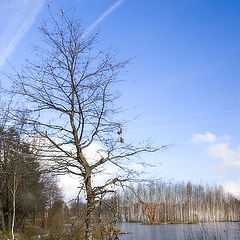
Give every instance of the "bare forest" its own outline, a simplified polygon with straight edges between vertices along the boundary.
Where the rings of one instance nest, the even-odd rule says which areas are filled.
[[[155,183],[153,182],[148,184],[140,184],[128,188],[120,195],[118,203],[119,205],[119,220],[129,222],[142,222],[147,224],[168,223],[187,223],[210,222],[223,222],[231,221],[229,222],[239,221],[240,203],[238,199],[223,190],[222,186],[217,186],[211,187],[206,185],[187,183],[161,182]]]

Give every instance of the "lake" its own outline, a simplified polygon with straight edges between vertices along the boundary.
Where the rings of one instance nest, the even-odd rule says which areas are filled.
[[[119,240],[240,240],[240,223],[224,222],[219,222],[217,223],[211,223],[189,224],[177,224],[155,225],[143,225],[139,223],[120,223],[116,226],[120,229],[126,232],[130,232],[133,234],[124,234],[119,236]]]

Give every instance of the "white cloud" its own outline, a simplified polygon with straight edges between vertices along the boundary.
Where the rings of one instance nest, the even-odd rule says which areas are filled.
[[[63,191],[64,198],[68,201],[76,198],[83,179],[79,176],[71,174],[66,174],[64,175],[60,175],[59,180],[59,185]],[[93,186],[100,186],[105,184],[108,180],[118,176],[119,172],[119,168],[112,164],[106,164],[108,165],[99,169],[99,171],[94,174],[92,178],[92,182]],[[88,147],[83,150],[83,154],[90,165],[96,163],[102,157],[106,157],[106,153],[104,149],[100,144],[93,142]],[[42,147],[42,153],[44,156],[45,149],[53,145],[45,138],[38,135],[34,136],[28,137],[25,140],[37,148]],[[64,148],[65,151],[72,152],[74,155],[75,151],[74,145],[65,145]],[[53,164],[53,162],[47,162],[47,159],[44,163],[44,167],[48,166],[48,164]],[[52,139],[57,143],[62,142],[56,138]],[[57,149],[53,148],[56,150],[55,154],[57,154]],[[76,169],[71,169],[76,172]]]
[[[91,143],[88,147],[83,150],[83,153],[86,158],[88,162],[88,163],[92,164],[101,159],[101,157],[107,156],[106,155],[106,154],[102,146],[96,143]]]
[[[198,143],[212,143],[216,141],[217,139],[217,137],[213,134],[209,132],[207,132],[203,134],[194,134],[191,140],[191,142]]]
[[[218,142],[229,142],[231,139],[232,138],[228,135],[224,135],[219,137],[218,138]]]
[[[227,143],[218,143],[220,144],[215,144],[209,147],[208,150],[208,154],[212,157],[217,158],[222,160],[222,162],[220,168],[220,169],[224,170],[229,169],[236,168],[240,169],[240,147],[239,147],[236,149],[231,149]]]
[[[230,193],[235,196],[235,197],[240,198],[240,182],[238,181],[228,181],[222,184],[222,185],[225,191],[226,191]]]
[[[59,185],[63,190],[64,196],[66,200],[70,200],[76,198],[79,190],[80,185],[82,182],[82,178],[68,174],[67,175],[61,176],[60,177],[60,181]],[[94,187],[103,185],[109,180],[113,178],[118,176],[122,172],[121,171],[116,165],[110,164],[105,164],[104,167],[98,169],[99,171],[95,173],[94,174],[92,178],[92,183]],[[106,156],[106,154],[102,146],[97,143],[92,143],[86,149],[85,148],[83,153],[89,164],[93,164],[97,161],[100,160],[101,156]],[[110,189],[113,186],[109,186]]]
[[[79,187],[80,187],[82,182],[82,178],[78,178],[77,176],[69,175],[71,174],[68,174],[60,176],[60,180],[59,185],[62,189],[63,190],[64,198],[67,200],[75,199],[76,198],[79,191]],[[111,165],[106,168],[105,168],[100,172],[94,175],[93,178],[92,182],[94,187],[103,185],[110,179],[117,176],[119,172],[119,168],[113,165]],[[113,186],[109,186],[108,189],[111,189],[112,187]]]
[[[67,201],[71,200],[76,198],[82,183],[82,178],[79,178],[70,174],[66,174],[59,177],[59,186],[62,188],[64,197]],[[114,177],[118,176],[119,168],[113,165],[111,165],[106,168],[105,168],[100,172],[95,174],[92,178],[92,183],[93,187],[104,185],[108,180],[113,178]],[[109,186],[108,189],[112,189],[113,186]]]
[[[9,5],[7,10],[9,14],[5,23],[4,29],[1,30],[0,35],[0,68],[4,64],[8,57],[12,54],[19,43],[30,28],[41,10],[46,0],[34,0],[36,1],[28,0],[15,0],[12,7]]]
[[[64,198],[67,200],[75,199],[76,198],[79,191],[80,183],[79,179],[75,176],[69,174],[67,175],[63,175],[59,177],[59,185],[62,189],[63,190]]]

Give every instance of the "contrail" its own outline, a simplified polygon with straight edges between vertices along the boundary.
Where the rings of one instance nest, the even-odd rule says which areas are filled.
[[[41,10],[46,0],[41,0],[37,2],[35,7],[31,9],[29,9],[30,14],[29,16],[24,22],[18,29],[18,30],[9,42],[4,51],[2,52],[4,53],[0,53],[0,68],[1,68],[6,60],[13,52],[19,43],[30,28],[34,22],[37,16]],[[20,17],[17,17],[17,20],[21,21]],[[15,21],[15,25],[17,25],[20,23],[16,22]]]
[[[84,33],[85,37],[87,35],[99,24],[107,17],[117,8],[122,4],[124,0],[118,0],[118,1],[106,10],[92,25],[90,25]]]

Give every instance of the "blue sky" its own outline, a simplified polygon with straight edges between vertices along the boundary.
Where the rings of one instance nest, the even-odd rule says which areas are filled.
[[[130,120],[137,116],[136,121],[130,122],[125,132],[125,141],[132,141],[151,138],[156,145],[170,144],[169,150],[149,156],[144,154],[144,159],[152,163],[162,163],[150,170],[153,175],[167,179],[183,180],[197,182],[222,183],[228,190],[240,192],[240,92],[240,66],[240,1],[214,0],[154,0],[150,1],[136,0],[74,0],[70,1],[62,0],[2,0],[0,4],[0,67],[3,72],[8,69],[5,59],[11,63],[20,66],[25,58],[31,56],[29,52],[30,43],[39,40],[37,26],[43,18],[47,16],[46,6],[49,2],[53,9],[64,8],[66,12],[75,12],[76,17],[81,18],[86,29],[99,30],[102,36],[102,47],[112,46],[118,49],[121,57],[135,57],[123,76],[126,81],[121,87],[122,97],[119,103],[124,109],[129,109],[126,114]],[[8,85],[5,81],[1,85]]]

